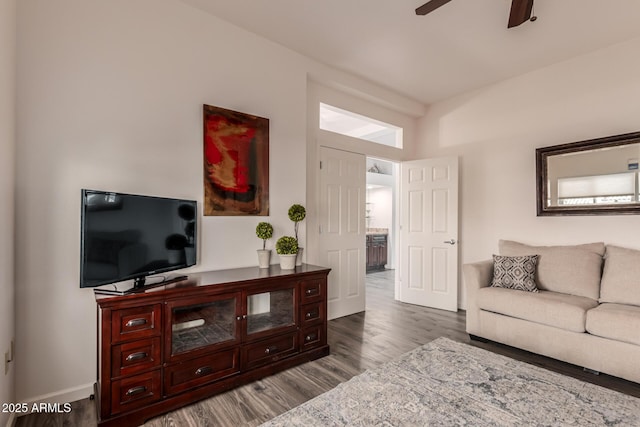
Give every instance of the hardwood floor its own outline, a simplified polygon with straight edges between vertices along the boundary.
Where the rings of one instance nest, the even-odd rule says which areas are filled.
[[[465,331],[465,315],[463,311],[455,313],[401,303],[393,300],[393,271],[385,271],[367,275],[367,306],[365,312],[330,321],[328,336],[331,352],[329,356],[277,374],[148,421],[145,426],[158,427],[256,426],[332,388],[369,368],[376,366],[441,336],[487,349],[520,360],[632,395],[640,398],[640,385],[605,375],[595,375],[584,372],[581,368],[499,344],[470,341]],[[93,401],[86,399],[74,403],[73,411],[69,414],[58,414],[54,415],[34,414],[19,418],[15,426],[61,426],[96,426],[96,415]]]

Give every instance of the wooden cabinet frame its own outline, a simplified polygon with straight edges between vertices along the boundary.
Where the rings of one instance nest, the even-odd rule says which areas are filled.
[[[289,272],[273,265],[267,270],[255,267],[192,274],[188,279],[144,292],[121,296],[95,294],[98,307],[98,376],[96,385],[99,425],[130,426],[143,424],[148,419],[288,368],[329,354],[326,336],[327,277],[330,269],[304,264]],[[217,301],[233,300],[232,319],[235,325],[232,338],[172,353],[173,309],[202,305],[203,309],[214,307]],[[285,319],[289,319],[288,311],[290,306],[290,321],[252,333],[247,330],[249,297],[269,292],[269,311],[285,307]],[[203,320],[194,315],[196,320],[213,323],[217,317],[211,315]],[[224,313],[227,324],[230,313]]]

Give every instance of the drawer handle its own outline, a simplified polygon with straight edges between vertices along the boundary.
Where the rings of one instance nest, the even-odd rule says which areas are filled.
[[[146,386],[136,386],[138,387],[133,387],[129,389],[126,393],[127,396],[131,396],[146,392],[147,390]]]
[[[315,334],[310,334],[306,336],[305,339],[306,342],[309,342],[316,339],[317,337],[317,335]]]
[[[265,354],[270,354],[274,353],[278,351],[278,347],[276,346],[272,346],[265,349]]]
[[[129,354],[126,359],[126,361],[133,361],[143,359],[148,357],[148,354],[145,352],[137,352],[135,353]]]
[[[203,366],[205,367],[201,367],[196,370],[195,373],[196,376],[200,376],[208,374],[212,372],[214,370],[209,366]]]
[[[147,320],[143,318],[135,318],[137,319],[132,319],[128,321],[125,325],[127,327],[132,327],[139,326],[143,325],[147,323]]]
[[[306,291],[306,295],[318,294],[319,290],[318,288],[313,288],[311,289],[307,289]]]
[[[318,312],[307,312],[305,317],[308,319],[314,318],[318,317]]]

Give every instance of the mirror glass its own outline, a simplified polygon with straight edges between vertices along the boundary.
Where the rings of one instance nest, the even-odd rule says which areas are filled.
[[[640,133],[634,133],[537,149],[538,215],[584,215],[601,214],[640,213],[640,180],[638,167],[640,158]]]

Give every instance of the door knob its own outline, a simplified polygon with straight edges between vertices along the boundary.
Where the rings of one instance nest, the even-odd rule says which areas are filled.
[[[447,241],[442,242],[444,243],[452,245],[455,245],[456,244],[456,240],[452,239],[451,239]]]

